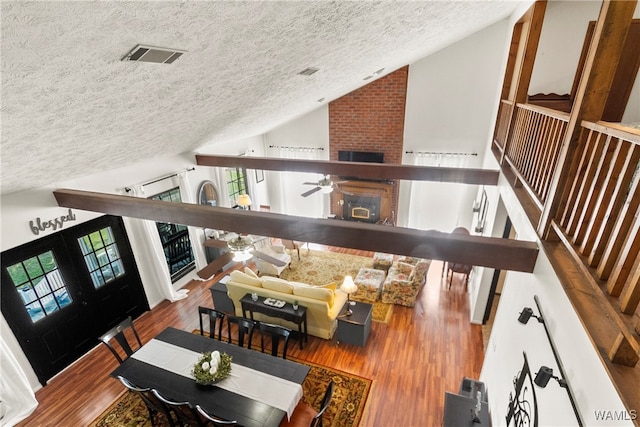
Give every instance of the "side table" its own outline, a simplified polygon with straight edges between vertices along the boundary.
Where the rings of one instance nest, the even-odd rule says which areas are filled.
[[[338,316],[337,335],[338,344],[341,342],[361,346],[365,345],[370,332],[373,306],[372,304],[361,302],[357,302],[351,307],[352,313],[349,317],[343,314]],[[345,313],[345,307],[342,308],[341,313]]]
[[[233,301],[229,297],[227,293],[226,281],[231,277],[227,275],[210,287],[210,291],[212,296],[213,305],[216,310],[235,315],[235,307]]]

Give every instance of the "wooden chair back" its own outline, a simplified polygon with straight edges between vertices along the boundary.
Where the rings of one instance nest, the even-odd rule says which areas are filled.
[[[277,357],[278,355],[279,346],[281,339],[284,341],[282,356],[286,360],[286,356],[291,330],[282,326],[260,322],[258,326],[261,332],[261,350],[264,354],[265,347],[264,338],[265,334],[271,335],[272,345],[272,350],[271,355]]]
[[[99,337],[100,341],[107,346],[119,363],[121,363],[134,353],[135,350],[139,349],[142,345],[140,338],[134,326],[131,316],[130,316]],[[133,334],[137,342],[137,346],[135,349],[129,341],[126,334],[127,331]],[[114,344],[114,339],[119,345],[121,350],[120,353]]]
[[[255,323],[253,320],[242,317],[227,315],[228,327],[228,340],[230,344],[232,342],[231,333],[231,325],[236,323],[238,331],[238,346],[244,347],[245,335],[247,338],[248,344],[247,348],[251,350],[251,345]]]
[[[218,340],[222,340],[222,330],[225,314],[212,308],[200,306],[198,308],[199,316],[200,334],[204,336],[204,326],[203,317],[208,318],[209,322],[209,334],[211,338],[215,338],[216,332],[216,328],[218,332]]]

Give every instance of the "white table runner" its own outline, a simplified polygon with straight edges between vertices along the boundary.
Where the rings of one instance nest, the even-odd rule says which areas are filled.
[[[303,394],[301,385],[245,366],[232,363],[231,373],[229,377],[215,384],[221,388],[285,411],[289,419]],[[188,378],[193,378],[191,370],[202,354],[156,339],[152,339],[130,357]]]

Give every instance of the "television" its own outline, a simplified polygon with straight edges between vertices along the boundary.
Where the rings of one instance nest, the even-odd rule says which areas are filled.
[[[344,151],[340,150],[338,153],[338,161],[359,162],[380,163],[384,163],[384,153],[380,152],[373,152],[351,151]]]

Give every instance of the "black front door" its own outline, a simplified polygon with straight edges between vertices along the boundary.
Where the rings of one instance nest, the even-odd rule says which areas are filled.
[[[1,310],[42,384],[81,356],[98,343],[97,337],[128,314],[135,318],[148,309],[148,305],[121,217],[104,216],[40,239],[2,253]]]

